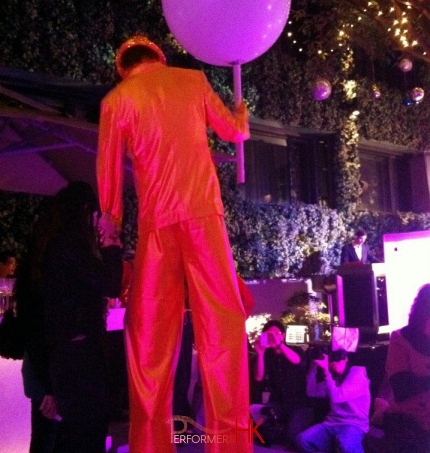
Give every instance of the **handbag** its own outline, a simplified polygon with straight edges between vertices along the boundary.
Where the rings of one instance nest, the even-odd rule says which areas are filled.
[[[23,359],[24,353],[24,339],[22,325],[20,318],[16,317],[12,307],[4,312],[3,318],[0,324],[0,356],[7,359],[19,360]]]

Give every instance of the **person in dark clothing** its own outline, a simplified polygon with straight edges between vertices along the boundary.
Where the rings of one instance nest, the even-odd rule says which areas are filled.
[[[56,204],[57,198],[53,197],[42,210],[42,214],[33,227],[33,233],[27,245],[25,254],[17,274],[17,279],[15,289],[15,296],[17,303],[17,313],[22,330],[24,345],[24,353],[22,369],[24,392],[27,397],[31,399],[31,435],[29,453],[51,453],[54,447],[57,429],[59,424],[55,401],[52,392],[52,387],[49,375],[49,355],[45,340],[44,309],[42,294],[42,263],[47,244],[58,232],[59,225]]]
[[[98,247],[96,228],[97,200],[91,186],[81,182],[72,182],[55,196],[45,227],[36,229],[36,238],[26,267],[27,271],[17,286],[18,314],[26,323],[28,335],[27,351],[28,358],[23,380],[40,386],[46,394],[42,399],[41,405],[35,400],[35,422],[40,412],[45,418],[59,421],[52,446],[51,432],[45,431],[45,449],[35,450],[30,453],[100,453],[104,452],[108,424],[106,371],[103,348],[105,335],[106,297],[118,297],[121,287],[121,275],[122,265],[119,239],[108,225],[99,225],[99,241],[102,248]],[[35,424],[34,429],[41,428],[39,433],[43,436],[42,427]],[[31,314],[36,315],[32,326],[30,320]],[[30,342],[36,339],[35,348]]]
[[[257,424],[260,418],[265,419],[262,426],[266,434],[265,441],[270,443],[270,429],[265,430],[263,426],[275,422],[285,425],[285,442],[291,446],[294,444],[294,440],[297,434],[310,426],[313,420],[313,410],[307,405],[306,388],[306,360],[301,348],[285,345],[285,327],[279,320],[269,320],[263,328],[263,333],[254,344],[254,348],[257,354],[254,372],[255,380],[260,381],[266,379],[270,396],[266,405],[251,405],[251,414]],[[279,442],[280,438],[275,440]]]
[[[362,263],[364,264],[377,263],[381,262],[371,252],[368,245],[365,242],[367,238],[367,234],[365,230],[359,228],[355,233],[354,238],[351,243],[347,244],[342,247],[341,256],[341,264],[350,263]]]

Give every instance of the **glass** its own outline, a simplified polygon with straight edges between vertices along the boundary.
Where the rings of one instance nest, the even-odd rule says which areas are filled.
[[[13,306],[13,290],[15,285],[16,279],[12,278],[0,278],[0,316],[2,316],[5,312],[7,310]]]

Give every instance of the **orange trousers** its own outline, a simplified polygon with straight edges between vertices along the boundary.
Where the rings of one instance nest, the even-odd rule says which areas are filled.
[[[205,429],[226,434],[230,437],[218,437],[216,442],[205,442],[207,453],[252,453],[252,443],[246,430],[249,426],[249,376],[244,311],[240,298],[235,270],[223,217],[217,215],[180,222],[151,232],[139,231],[139,235],[132,286],[125,321],[125,333],[130,394],[130,453],[168,453],[176,451],[172,435],[172,399],[174,375],[179,351],[184,309],[184,281],[187,281],[189,301],[193,316],[194,333],[203,385],[205,412]]]

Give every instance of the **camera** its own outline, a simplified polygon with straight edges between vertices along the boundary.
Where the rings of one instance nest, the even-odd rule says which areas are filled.
[[[331,352],[329,357],[329,361],[332,362],[338,362],[346,359],[347,355],[347,353],[345,350],[341,349],[340,350],[332,351]]]
[[[329,347],[327,346],[313,346],[315,347],[311,347],[308,351],[308,356],[310,360],[321,360],[324,358],[324,354],[329,355]]]
[[[327,346],[314,346],[309,349],[307,353],[310,360],[321,360],[324,358],[324,354],[328,356],[330,362],[338,362],[345,359],[347,356],[347,352],[344,350],[339,350],[333,351]]]
[[[266,348],[269,347],[269,332],[262,332],[260,338],[260,342],[261,346],[266,347]]]

